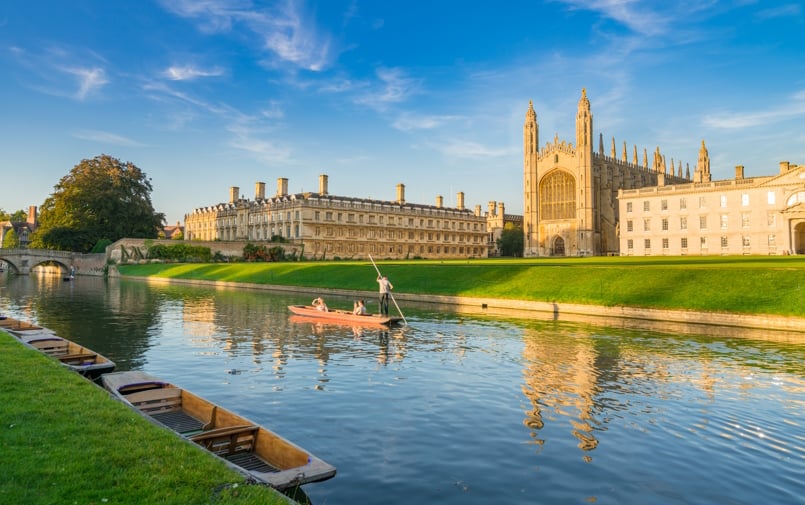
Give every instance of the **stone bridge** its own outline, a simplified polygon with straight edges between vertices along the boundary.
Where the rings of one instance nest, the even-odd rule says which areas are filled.
[[[86,254],[64,251],[41,249],[17,248],[0,248],[0,262],[6,263],[10,271],[22,275],[28,275],[35,266],[55,266],[59,268],[62,274],[69,274],[74,267],[76,275],[84,275],[101,276],[105,275],[106,259],[106,254],[102,253],[96,254]]]

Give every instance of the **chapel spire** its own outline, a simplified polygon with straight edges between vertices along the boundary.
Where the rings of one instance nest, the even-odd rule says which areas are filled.
[[[703,140],[702,141],[698,156],[697,165],[694,174],[695,182],[711,182],[710,165],[710,160],[708,151]]]

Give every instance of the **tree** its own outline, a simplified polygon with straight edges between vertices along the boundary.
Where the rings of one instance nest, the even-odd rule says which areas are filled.
[[[501,256],[507,256],[522,257],[524,250],[524,236],[522,228],[518,227],[511,223],[506,223],[500,237],[497,242],[497,246],[500,251]]]
[[[13,227],[9,231],[5,233],[2,245],[3,248],[19,248],[19,238],[16,232]]]
[[[18,210],[10,214],[6,212],[0,208],[0,221],[23,222],[27,221],[27,212],[23,210]]]
[[[155,212],[150,199],[152,188],[150,180],[143,171],[131,162],[122,163],[109,155],[101,155],[91,159],[84,159],[54,186],[55,191],[45,201],[40,210],[38,227],[31,240],[31,247],[88,252],[100,239],[115,241],[125,237],[134,238],[156,238],[165,221],[164,214]]]

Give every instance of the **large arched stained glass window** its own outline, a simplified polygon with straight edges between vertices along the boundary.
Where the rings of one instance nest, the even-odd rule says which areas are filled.
[[[576,217],[575,191],[575,180],[568,172],[561,170],[556,170],[541,181],[539,189],[540,213],[540,219],[545,220],[571,219]]]

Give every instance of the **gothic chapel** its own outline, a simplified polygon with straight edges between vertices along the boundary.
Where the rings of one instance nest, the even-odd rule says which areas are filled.
[[[619,254],[618,225],[619,221],[618,190],[690,182],[690,168],[683,177],[681,161],[678,172],[674,175],[674,161],[667,167],[665,157],[656,148],[651,168],[644,148],[642,163],[638,163],[637,146],[634,147],[632,161],[628,160],[626,143],[624,142],[621,157],[617,156],[614,137],[609,155],[604,155],[603,138],[601,134],[597,153],[593,148],[593,118],[586,90],[582,89],[577,111],[575,145],[556,138],[539,149],[539,127],[533,103],[529,102],[524,125],[524,209],[523,228],[525,236],[525,256],[582,256]]]

